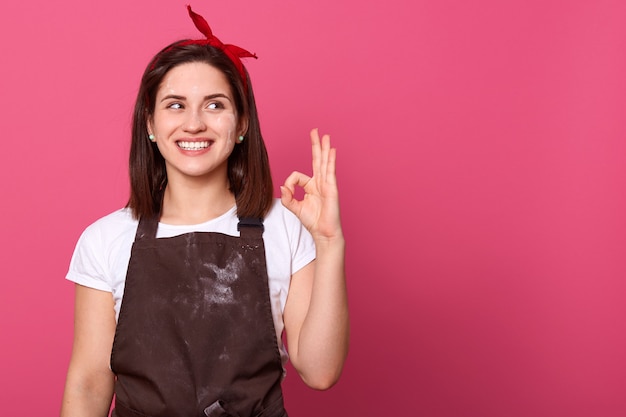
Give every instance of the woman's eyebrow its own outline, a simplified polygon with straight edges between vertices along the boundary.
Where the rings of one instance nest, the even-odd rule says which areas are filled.
[[[208,95],[204,97],[204,100],[209,100],[217,98],[224,98],[230,101],[231,101],[230,96],[229,98],[226,94],[220,93],[216,93],[214,94]],[[162,102],[166,100],[172,99],[177,100],[186,100],[185,96],[171,94],[164,96],[160,101]]]
[[[205,100],[208,100],[216,98],[224,98],[228,100],[229,101],[231,101],[230,96],[229,98],[226,94],[220,93],[216,93],[204,97]]]
[[[181,100],[185,100],[186,98],[183,96],[176,95],[170,94],[171,95],[164,96],[160,101],[162,102],[169,99]]]

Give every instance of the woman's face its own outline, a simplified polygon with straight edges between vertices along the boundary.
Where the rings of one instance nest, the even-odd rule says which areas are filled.
[[[238,125],[238,118],[232,93],[226,78],[222,72],[205,63],[194,62],[180,65],[170,70],[163,79],[156,96],[154,115],[148,122],[148,133],[154,135],[159,150],[165,160],[169,184],[181,179],[212,177],[218,180],[227,178],[227,160],[236,144],[236,139],[242,131]]]

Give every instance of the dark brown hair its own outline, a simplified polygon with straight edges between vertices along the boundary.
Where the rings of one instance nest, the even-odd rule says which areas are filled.
[[[235,194],[238,216],[263,218],[272,205],[273,187],[266,148],[262,137],[252,87],[246,70],[246,85],[229,57],[218,49],[209,45],[188,44],[185,40],[173,43],[162,50],[152,59],[142,77],[134,110],[132,128],[132,137],[129,162],[129,168],[131,191],[127,205],[131,210],[135,218],[159,214],[163,190],[167,184],[165,162],[156,145],[147,138],[147,122],[154,114],[156,95],[163,78],[173,68],[182,64],[196,62],[206,63],[219,70],[225,75],[232,92],[239,123],[247,119],[248,128],[243,142],[235,146],[228,160],[228,178],[231,191]]]

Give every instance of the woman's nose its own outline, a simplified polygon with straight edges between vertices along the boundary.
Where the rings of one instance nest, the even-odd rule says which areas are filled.
[[[196,111],[192,111],[186,121],[183,127],[185,131],[192,132],[198,132],[202,131],[206,129],[206,125],[203,119],[201,114]]]

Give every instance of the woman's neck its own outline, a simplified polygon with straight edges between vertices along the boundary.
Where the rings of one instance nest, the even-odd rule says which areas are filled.
[[[169,224],[199,224],[220,216],[230,209],[235,205],[235,197],[229,189],[228,181],[222,181],[215,183],[208,181],[195,181],[169,181],[164,193],[161,217],[161,222]]]

